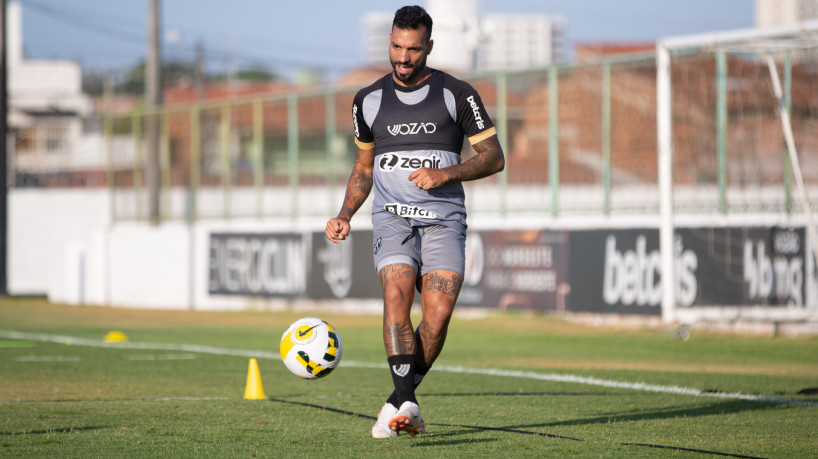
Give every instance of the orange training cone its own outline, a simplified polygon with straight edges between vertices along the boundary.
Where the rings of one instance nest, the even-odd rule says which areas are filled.
[[[258,365],[256,358],[250,358],[245,391],[244,399],[253,400],[257,400],[268,399],[264,392]]]

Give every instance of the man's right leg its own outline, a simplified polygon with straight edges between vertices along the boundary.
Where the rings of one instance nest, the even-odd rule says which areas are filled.
[[[436,359],[440,352],[439,348],[429,347],[424,345],[424,333],[421,333],[422,328],[425,332],[428,327],[422,319],[414,333],[415,337],[416,348],[414,356],[415,375],[414,380],[414,389],[418,387]],[[397,392],[393,391],[386,402],[394,406],[399,406]],[[428,350],[433,354],[427,355]]]
[[[401,429],[413,435],[423,430],[423,424],[415,396],[415,352],[417,345],[411,321],[410,313],[413,300],[416,271],[414,266],[401,263],[386,265],[379,272],[384,298],[383,338],[396,395],[396,402],[392,405],[399,408],[389,422],[390,429],[397,434]]]
[[[373,234],[373,246],[374,260],[381,284],[384,303],[383,328],[383,339],[396,396],[383,406],[373,429],[373,437],[379,438],[396,435],[391,426],[395,420],[396,431],[405,430],[412,433],[412,413],[400,412],[404,404],[409,403],[417,414],[417,406],[414,394],[414,357],[416,346],[410,314],[415,292],[419,255],[419,239],[415,230],[405,219],[396,216],[376,222]]]
[[[416,272],[414,267],[407,264],[398,263],[384,266],[379,273],[384,299],[383,332],[383,340],[398,398],[398,404],[408,401],[416,402],[414,394],[414,366],[416,343],[410,315],[411,308],[414,297],[414,287]]]
[[[394,263],[382,267],[378,274],[382,287],[384,304],[383,319],[383,340],[393,381],[395,398],[391,399],[381,408],[372,431],[373,438],[386,438],[396,436],[397,431],[392,429],[391,422],[404,402],[416,403],[414,392],[414,361],[415,343],[410,314],[412,304],[414,297],[415,268],[411,265],[403,263]]]

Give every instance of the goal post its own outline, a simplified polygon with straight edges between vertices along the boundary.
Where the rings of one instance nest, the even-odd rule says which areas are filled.
[[[656,49],[656,73],[657,147],[662,298],[662,321],[673,322],[677,316],[676,253],[676,227],[678,214],[686,212],[711,212],[717,215],[738,212],[789,213],[789,175],[794,175],[798,185],[798,195],[813,251],[818,259],[816,228],[798,160],[795,138],[808,138],[812,150],[801,154],[815,154],[814,134],[793,136],[787,96],[780,87],[776,65],[788,66],[793,55],[807,70],[801,76],[810,92],[817,87],[807,79],[818,80],[818,19],[791,25],[759,29],[746,29],[659,39]],[[816,130],[814,107],[808,106],[804,111],[810,119],[799,123],[802,132]],[[696,196],[709,193],[706,204],[676,197],[681,191]],[[730,157],[729,150],[758,150],[757,156]],[[779,147],[787,151],[790,161],[785,166],[783,153],[777,160],[769,153]],[[728,76],[728,66],[742,67],[738,75]],[[744,94],[743,100],[727,99],[731,92]],[[775,127],[767,114],[771,108],[775,111]],[[729,127],[728,117],[743,117]],[[690,63],[686,74],[680,61]],[[685,167],[683,171],[674,170],[674,165]],[[782,178],[778,183],[772,183],[776,175]],[[690,203],[686,209],[680,202]]]

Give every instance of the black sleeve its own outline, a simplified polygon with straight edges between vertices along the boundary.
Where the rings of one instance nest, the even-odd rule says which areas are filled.
[[[463,81],[449,76],[445,85],[452,92],[455,97],[456,103],[457,123],[465,133],[466,137],[470,138],[487,131],[495,126],[489,117],[486,109],[477,91],[469,84]]]
[[[367,92],[361,89],[356,95],[353,101],[352,112],[352,118],[356,143],[363,148],[367,146],[372,145],[370,148],[374,148],[374,137],[370,128],[365,122],[363,114],[363,101]]]

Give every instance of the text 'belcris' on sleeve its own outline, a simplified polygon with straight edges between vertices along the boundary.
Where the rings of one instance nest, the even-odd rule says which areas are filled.
[[[456,80],[452,82],[456,93],[457,121],[463,131],[471,144],[473,145],[496,134],[496,130],[480,97],[476,90],[469,84],[460,80]]]

